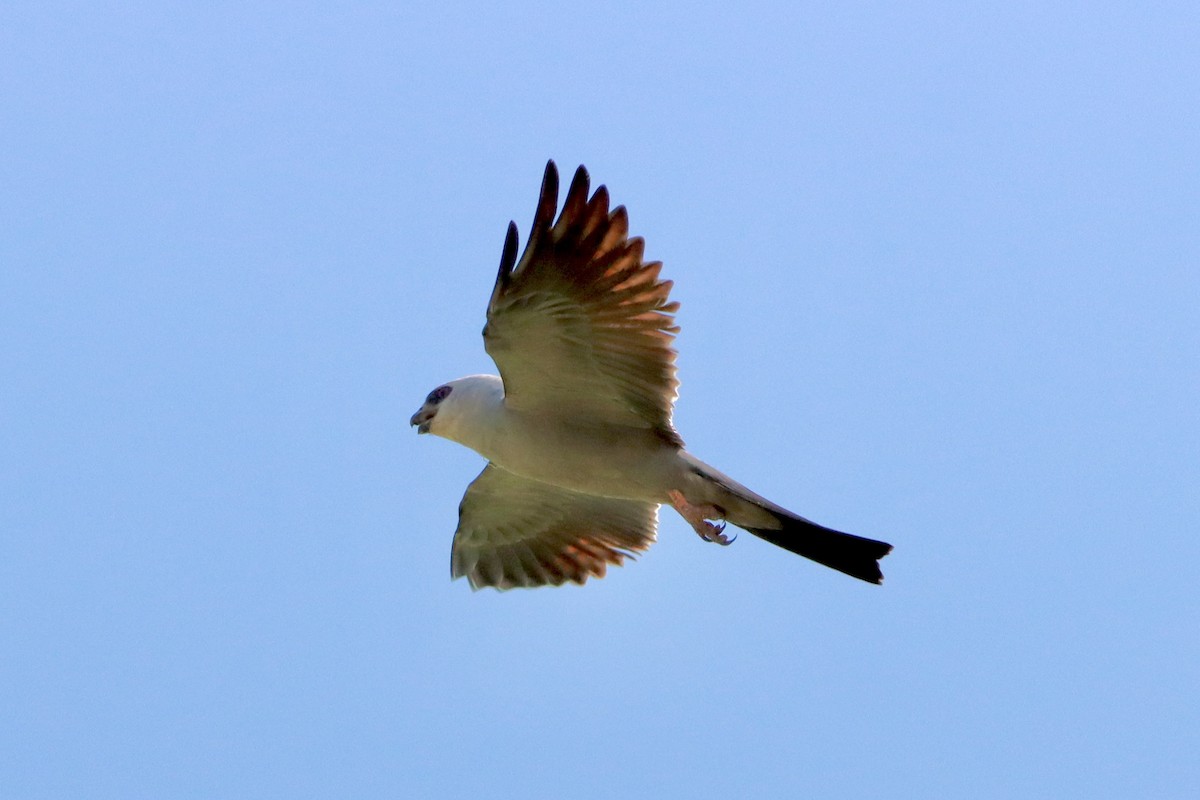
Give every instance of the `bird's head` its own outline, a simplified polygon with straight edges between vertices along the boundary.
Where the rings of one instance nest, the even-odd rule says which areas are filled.
[[[415,426],[419,434],[428,433],[461,442],[460,429],[472,427],[472,422],[491,409],[503,404],[503,385],[499,376],[487,375],[472,375],[455,380],[439,386],[429,393],[420,409],[410,419],[410,425]]]

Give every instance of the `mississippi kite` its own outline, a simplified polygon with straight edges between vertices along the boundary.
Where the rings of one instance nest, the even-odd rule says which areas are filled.
[[[452,546],[452,578],[467,576],[471,586],[502,589],[584,582],[654,543],[659,505],[671,504],[704,540],[726,545],[725,521],[783,548],[869,583],[882,582],[878,560],[890,552],[891,545],[825,528],[772,503],[687,453],[671,419],[677,391],[673,345],[677,304],[668,300],[671,282],[659,279],[661,262],[643,262],[643,239],[629,236],[625,207],[610,208],[604,185],[589,196],[589,176],[582,166],[577,169],[556,222],[559,177],[553,161],[547,163],[530,237],[518,262],[518,228],[510,222],[483,333],[485,346],[501,375],[472,375],[436,387],[410,420],[420,433],[431,433],[467,446],[488,459],[488,465],[469,486],[459,508],[459,522]]]

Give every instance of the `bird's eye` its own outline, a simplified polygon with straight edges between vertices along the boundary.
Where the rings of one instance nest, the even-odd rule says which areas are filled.
[[[438,404],[450,394],[452,389],[450,386],[441,386],[431,392],[427,399],[427,403],[432,404]]]

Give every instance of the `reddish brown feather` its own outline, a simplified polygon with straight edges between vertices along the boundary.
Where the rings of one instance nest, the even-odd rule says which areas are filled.
[[[661,262],[643,262],[644,242],[640,237],[628,237],[628,214],[622,205],[610,211],[608,190],[600,185],[589,199],[589,176],[582,166],[575,172],[556,222],[558,169],[550,162],[547,166],[529,240],[516,268],[498,278],[489,307],[487,349],[499,366],[510,404],[537,404],[539,408],[561,408],[545,378],[546,370],[557,369],[564,379],[586,382],[566,390],[574,402],[586,396],[593,407],[580,410],[619,424],[652,427],[667,440],[682,445],[671,424],[671,407],[677,391],[672,340],[678,330],[673,317],[679,305],[668,300],[672,282],[660,279]]]
[[[525,479],[489,464],[469,487],[460,506],[460,517],[452,551],[452,577],[468,577],[474,589],[490,586],[502,589],[585,582],[589,577],[603,577],[609,565],[621,565],[626,558],[649,547],[655,539],[656,505],[649,503],[588,496]]]

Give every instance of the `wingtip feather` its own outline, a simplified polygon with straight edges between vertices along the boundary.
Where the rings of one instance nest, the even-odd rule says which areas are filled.
[[[566,195],[556,228],[556,234],[561,237],[566,230],[577,224],[579,219],[585,212],[588,206],[588,197],[590,182],[589,174],[584,166],[580,165],[574,174]]]
[[[517,225],[514,221],[510,221],[507,231],[498,272],[497,282],[501,284],[506,283],[510,277],[515,264],[519,242],[519,234]]]
[[[537,231],[548,227],[552,224],[557,205],[559,186],[559,176],[555,162],[551,159],[547,163],[544,175],[533,227],[535,236]]]

